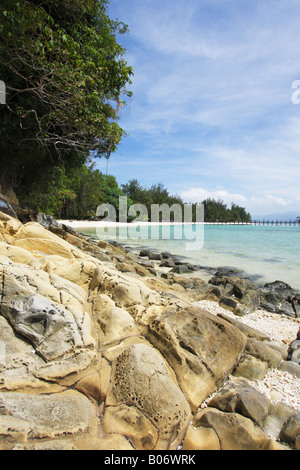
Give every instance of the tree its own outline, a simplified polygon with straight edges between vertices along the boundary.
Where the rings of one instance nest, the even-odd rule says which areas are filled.
[[[18,0],[1,0],[0,11],[0,77],[6,84],[7,93],[6,106],[0,106],[0,134],[2,151],[0,157],[0,184],[5,187],[13,186],[21,193],[28,191],[28,185],[37,183],[41,176],[56,167],[82,167],[90,152],[94,151],[94,156],[109,158],[126,132],[117,125],[117,110],[121,97],[132,95],[125,89],[133,72],[123,58],[124,50],[117,42],[117,35],[128,31],[125,24],[109,19],[107,12],[108,0]]]
[[[245,208],[241,207],[234,203],[231,204],[231,209],[228,209],[226,204],[220,200],[217,201],[209,198],[203,201],[204,207],[204,214],[206,222],[251,222],[251,214],[247,213]]]

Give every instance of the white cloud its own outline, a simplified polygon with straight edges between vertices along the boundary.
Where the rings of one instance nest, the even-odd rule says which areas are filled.
[[[247,197],[243,194],[233,193],[223,189],[208,190],[201,187],[195,187],[186,191],[182,191],[180,195],[186,203],[200,203],[207,199],[219,200],[226,204],[229,208],[232,202],[247,209],[246,210],[257,215],[263,214],[276,213],[286,211],[293,211],[293,206],[290,201],[282,197],[278,197],[270,194],[265,194],[261,196],[253,196]],[[294,200],[299,202],[300,199],[297,195]]]
[[[300,3],[296,0],[254,0],[250,2],[231,0],[190,0],[186,3],[179,0],[111,0],[111,7],[119,18],[130,25],[128,64],[134,65],[133,98],[121,117],[121,126],[128,131],[134,144],[136,158],[128,151],[128,166],[145,167],[142,162],[149,162],[149,170],[144,178],[163,181],[174,192],[186,192],[189,196],[221,198],[229,203],[235,202],[253,210],[272,211],[278,207],[296,210],[300,202],[296,195],[299,191],[300,108],[292,104],[292,81],[299,79],[300,50],[298,46]],[[123,178],[126,171],[125,164],[119,167]]]
[[[182,191],[180,195],[183,199],[185,201],[189,203],[192,202],[196,203],[197,202],[199,203],[206,199],[211,199],[220,200],[229,205],[233,202],[237,204],[244,204],[248,201],[243,195],[239,194],[232,194],[225,190],[218,189],[210,191],[204,188],[198,187],[196,188],[192,188],[186,191]]]

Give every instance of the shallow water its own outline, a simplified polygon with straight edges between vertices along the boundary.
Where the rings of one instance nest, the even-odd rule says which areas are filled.
[[[181,225],[164,227],[160,226],[118,228],[76,229],[80,232],[98,237],[103,240],[116,241],[135,250],[146,247],[159,251],[166,251],[172,254],[184,257],[186,261],[199,265],[215,268],[229,266],[242,270],[245,274],[260,284],[277,280],[281,280],[289,284],[295,289],[300,290],[300,226],[265,226],[243,225],[219,225],[185,226]]]

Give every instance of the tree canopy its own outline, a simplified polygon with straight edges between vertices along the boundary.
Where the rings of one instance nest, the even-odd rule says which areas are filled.
[[[81,167],[92,150],[94,156],[108,158],[117,147],[125,132],[117,123],[118,116],[117,112],[121,98],[132,95],[126,89],[133,71],[124,59],[124,49],[117,43],[117,35],[127,32],[127,26],[120,22],[111,20],[107,12],[108,0],[19,0],[1,0],[0,11],[0,78],[5,82],[7,91],[6,106],[0,106],[0,136],[1,142],[0,165],[0,185],[12,187],[21,195],[28,192],[28,188],[37,184],[46,174],[53,175],[54,168],[67,169]]]

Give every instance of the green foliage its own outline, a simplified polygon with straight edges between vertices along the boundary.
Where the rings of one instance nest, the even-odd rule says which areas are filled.
[[[148,211],[149,217],[151,213],[151,204],[166,204],[170,207],[174,204],[179,204],[183,210],[184,202],[179,196],[170,195],[167,189],[163,185],[162,183],[154,184],[149,188],[142,187],[136,179],[132,179],[126,184],[122,186],[124,193],[129,196],[135,203],[139,203],[145,205]],[[245,208],[239,206],[233,203],[230,210],[223,201],[216,201],[213,199],[208,199],[201,202],[204,204],[204,213],[206,222],[251,222],[251,218],[250,214],[246,212]],[[192,204],[193,221],[196,221],[196,204]]]
[[[35,0],[1,0],[0,11],[0,79],[5,81],[7,89],[7,106],[0,106],[0,132],[1,144],[0,165],[1,185],[14,187],[21,196],[28,191],[30,185],[36,186],[45,172],[52,178],[53,168],[81,167],[92,150],[95,156],[108,158],[115,149],[125,133],[117,123],[117,110],[120,97],[132,95],[126,89],[133,71],[123,59],[124,49],[117,43],[117,35],[128,31],[126,25],[110,19],[107,13],[108,0],[46,0],[42,2]]]
[[[129,196],[134,202],[143,205],[147,208],[149,219],[151,215],[151,205],[154,204],[163,205],[161,204],[166,204],[171,207],[174,204],[178,204],[183,207],[183,200],[178,196],[174,196],[170,195],[168,191],[162,183],[153,184],[150,188],[143,187],[136,179],[132,179],[126,185],[122,185],[122,189],[125,195]]]
[[[205,222],[251,222],[251,215],[246,212],[245,208],[239,206],[233,203],[232,202],[231,209],[228,209],[226,204],[222,201],[216,201],[213,199],[207,199],[202,202],[204,205],[204,212]]]

